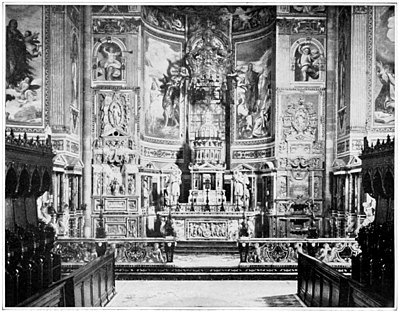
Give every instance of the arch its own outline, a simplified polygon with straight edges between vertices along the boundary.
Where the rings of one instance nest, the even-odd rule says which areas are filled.
[[[29,193],[35,195],[33,196],[38,196],[41,188],[41,178],[38,170],[36,168],[33,173],[31,178],[30,189]]]
[[[110,38],[110,39],[106,37],[102,38],[96,42],[93,48],[93,53],[94,57],[98,53],[101,46],[105,43],[113,43],[117,44],[121,51],[126,51],[127,49],[124,43],[119,39],[114,37]]]
[[[392,172],[388,170],[385,175],[383,181],[383,186],[384,192],[387,198],[394,198],[394,178]]]
[[[308,44],[312,44],[317,47],[320,53],[324,56],[325,56],[325,51],[324,47],[320,41],[314,38],[301,38],[297,40],[294,43],[291,47],[291,57],[293,57],[294,58],[298,49],[301,45]]]
[[[383,196],[384,196],[384,192],[382,182],[382,178],[381,173],[377,170],[375,173],[373,180],[373,191],[374,197]]]
[[[5,193],[6,197],[13,197],[17,194],[16,193],[18,182],[18,180],[17,175],[15,169],[11,167],[8,171],[6,177]]]
[[[365,193],[371,194],[373,193],[372,182],[371,177],[369,172],[368,172],[364,174],[362,178],[362,182],[363,188]]]
[[[50,192],[52,181],[51,177],[47,170],[46,170],[43,175],[42,180],[42,185],[41,192],[43,193],[47,191]]]
[[[22,196],[25,197],[29,194],[30,178],[28,171],[25,167],[21,172],[19,179],[17,192],[18,196]]]

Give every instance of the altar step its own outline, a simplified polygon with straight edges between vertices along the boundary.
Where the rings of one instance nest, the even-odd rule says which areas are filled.
[[[187,240],[185,241],[178,241],[175,250],[175,254],[238,254],[238,249],[236,241],[227,241],[205,240]]]

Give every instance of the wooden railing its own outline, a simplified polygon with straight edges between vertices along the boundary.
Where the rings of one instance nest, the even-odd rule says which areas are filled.
[[[376,307],[393,306],[393,303],[388,302],[379,296],[375,294],[361,284],[338,272],[327,264],[301,252],[298,252],[298,288],[297,293],[299,297],[307,306],[316,307]]]
[[[112,298],[115,294],[115,266],[114,253],[109,253],[92,261],[69,275],[55,283],[45,291],[38,294],[22,302],[18,307],[98,307],[105,306]]]

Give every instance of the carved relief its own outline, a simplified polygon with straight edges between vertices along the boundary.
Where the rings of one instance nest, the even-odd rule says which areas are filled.
[[[288,104],[287,108],[284,114],[283,121],[283,132],[286,138],[286,139],[293,138],[299,140],[303,140],[307,138],[314,140],[317,129],[317,115],[312,103],[305,103],[304,99],[300,98],[298,103],[292,103]]]
[[[310,34],[308,35],[315,34],[313,35],[320,34],[325,34],[326,30],[326,24],[325,20],[300,20],[294,19],[296,20],[292,20],[291,29],[292,34]]]
[[[287,177],[279,177],[278,180],[278,196],[282,198],[286,198],[287,196]]]
[[[123,236],[125,237],[127,233],[127,229],[126,224],[112,224],[106,223],[105,225],[107,236]]]
[[[100,136],[127,135],[128,133],[128,124],[130,117],[130,108],[129,110],[130,102],[130,97],[127,93],[111,92],[103,92],[98,94],[98,100],[100,119]]]
[[[267,158],[272,156],[273,150],[271,149],[261,149],[263,150],[241,151],[233,151],[232,158],[233,159],[254,159]]]
[[[187,221],[187,238],[221,238],[223,239],[228,237],[228,228],[227,221]]]
[[[314,185],[313,187],[314,191],[313,198],[321,198],[322,196],[322,182],[321,184],[322,178],[320,177],[314,177]]]
[[[139,233],[138,232],[138,221],[137,219],[133,219],[129,218],[128,221],[128,236],[131,237],[138,237]]]

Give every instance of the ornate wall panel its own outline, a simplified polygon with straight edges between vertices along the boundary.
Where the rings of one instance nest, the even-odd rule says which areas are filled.
[[[179,144],[181,137],[184,122],[181,118],[185,108],[185,99],[184,82],[181,75],[182,55],[182,43],[156,37],[145,31],[144,34],[144,53],[143,57],[144,61],[144,114],[142,126],[145,141],[151,138],[157,142],[168,144],[172,143]]]
[[[48,30],[45,26],[49,19],[49,9],[43,6],[17,6],[7,5],[5,14],[7,26],[6,33],[6,101],[5,106],[6,124],[11,126],[36,127],[43,127],[47,120],[47,94],[46,83],[48,78],[46,68],[48,69],[48,65],[45,61],[48,51],[47,40]]]
[[[373,80],[373,126],[394,127],[395,118],[394,113],[395,107],[395,74],[394,70],[395,66],[395,24],[394,7],[380,6],[374,7],[374,53],[375,57],[372,64]]]
[[[350,34],[351,30],[351,7],[342,7],[338,17],[338,79],[337,77],[338,85],[338,111],[337,122],[338,136],[342,136],[347,132],[346,129],[349,129],[349,120],[350,90],[351,73],[349,69],[351,68],[351,59],[350,55],[351,51],[351,38]]]
[[[274,58],[273,44],[275,36],[271,33],[260,38],[252,39],[235,43],[237,79],[237,83],[235,99],[235,118],[233,122],[234,128],[234,140],[244,140],[264,138],[270,137],[272,132],[272,121],[271,117],[272,111],[272,74]]]

